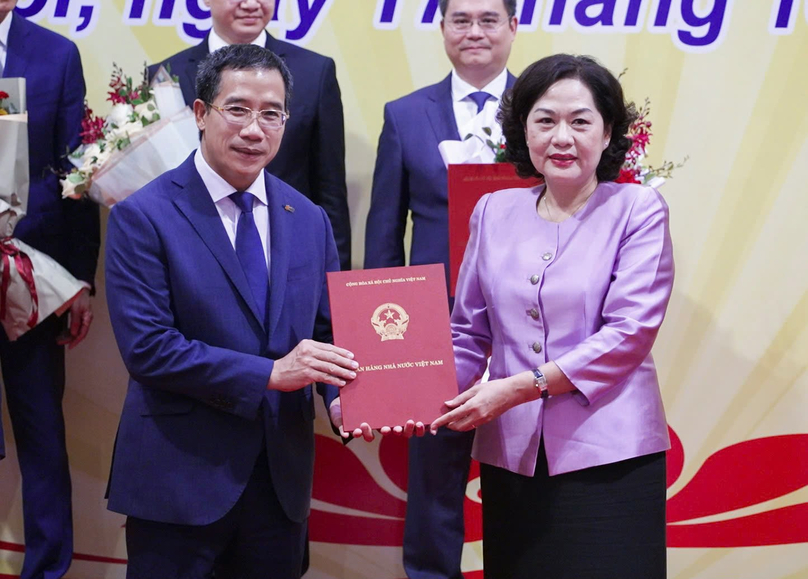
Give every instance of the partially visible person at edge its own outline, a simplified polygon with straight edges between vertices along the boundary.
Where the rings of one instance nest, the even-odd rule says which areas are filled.
[[[295,81],[295,91],[288,106],[290,114],[286,133],[277,154],[267,167],[269,172],[287,183],[323,208],[330,219],[342,270],[351,269],[351,227],[346,185],[344,119],[341,95],[333,59],[275,38],[265,30],[276,10],[276,0],[205,0],[205,5],[210,9],[212,28],[200,44],[184,50],[149,68],[150,78],[155,75],[161,63],[178,78],[186,104],[192,106],[196,98],[195,81],[198,66],[207,55],[221,47],[234,44],[252,44],[267,48],[283,59]]]
[[[27,98],[30,183],[27,212],[14,229],[14,236],[57,261],[85,285],[65,316],[52,315],[12,343],[0,327],[0,365],[21,477],[25,553],[21,573],[22,579],[62,578],[70,567],[73,551],[71,486],[62,403],[65,386],[65,346],[75,347],[86,337],[93,320],[91,300],[100,244],[99,206],[88,200],[63,199],[55,170],[69,171],[70,165],[65,153],[81,144],[81,123],[84,113],[85,84],[79,51],[73,42],[24,18],[15,8],[18,0],[0,0],[0,78],[25,77]],[[0,459],[6,454],[0,423]]]
[[[448,277],[449,249],[447,170],[437,146],[443,141],[462,139],[469,125],[493,126],[502,94],[513,85],[515,78],[507,69],[507,62],[517,32],[516,0],[440,0],[441,26],[445,51],[453,68],[450,74],[437,84],[427,86],[387,104],[384,110],[384,124],[379,141],[365,241],[365,268],[405,266],[404,240],[409,213],[412,219],[411,265],[444,263]],[[472,433],[441,429],[435,437],[416,438],[410,441],[406,517],[403,544],[403,566],[409,579],[462,579],[461,564],[464,541],[464,500],[471,459]]]
[[[470,237],[459,276],[451,323],[460,394],[447,404],[447,413],[432,424],[433,430],[445,425],[460,432],[476,429],[473,456],[481,462],[484,567],[486,578],[511,579],[599,577],[659,579],[666,577],[665,504],[665,450],[670,447],[664,411],[651,350],[666,311],[673,284],[674,268],[667,205],[656,190],[641,185],[614,183],[630,143],[625,133],[635,117],[633,106],[626,106],[619,80],[592,58],[560,54],[537,61],[520,76],[500,110],[508,157],[521,176],[542,176],[546,184],[532,188],[504,190],[482,197],[470,220]],[[490,381],[477,385],[490,354]]]

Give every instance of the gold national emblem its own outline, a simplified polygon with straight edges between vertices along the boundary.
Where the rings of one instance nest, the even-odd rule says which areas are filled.
[[[404,339],[404,334],[407,329],[409,321],[409,317],[405,310],[399,305],[391,303],[385,303],[376,308],[370,321],[377,333],[381,337],[381,341]]]

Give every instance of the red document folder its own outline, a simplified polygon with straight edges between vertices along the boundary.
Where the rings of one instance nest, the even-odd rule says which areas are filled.
[[[484,194],[511,188],[532,187],[541,183],[538,178],[522,179],[517,175],[513,166],[508,163],[496,163],[492,164],[456,164],[448,166],[448,196],[449,232],[450,295],[454,296],[457,279],[469,235],[469,221],[477,202]]]
[[[350,431],[366,421],[373,428],[402,425],[410,419],[428,424],[441,415],[443,402],[454,398],[458,393],[450,330],[448,305],[443,265],[428,265],[327,273],[334,343],[353,352],[360,366],[355,379],[340,390],[344,428]]]

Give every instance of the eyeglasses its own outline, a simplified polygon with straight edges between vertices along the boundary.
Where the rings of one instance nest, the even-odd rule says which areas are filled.
[[[257,118],[259,126],[263,129],[277,130],[284,126],[289,117],[287,113],[273,109],[259,110],[253,110],[247,107],[236,105],[228,105],[220,107],[211,103],[205,103],[220,112],[226,122],[242,126],[246,126],[250,124]]]
[[[481,17],[477,19],[473,19],[461,16],[455,17],[445,21],[445,23],[452,32],[466,32],[472,29],[475,21],[481,30],[488,32],[492,32],[497,30],[509,21],[509,19],[494,15]]]

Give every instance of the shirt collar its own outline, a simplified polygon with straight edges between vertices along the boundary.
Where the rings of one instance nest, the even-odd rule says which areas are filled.
[[[199,147],[195,153],[194,160],[195,166],[214,203],[217,203],[237,190],[227,182],[222,177],[212,169],[205,159]],[[263,169],[252,184],[245,190],[252,194],[265,205],[268,205],[265,178]]]
[[[10,28],[11,21],[13,16],[13,11],[10,11],[7,15],[5,19],[0,23],[0,45],[1,43],[7,52],[8,49],[8,39]]]
[[[218,35],[213,28],[211,28],[208,40],[209,49],[211,53],[219,49],[229,45],[229,43],[227,42]],[[250,44],[262,47],[266,47],[267,36],[267,32],[264,29]]]
[[[453,101],[458,102],[466,98],[471,94],[480,90],[488,93],[500,100],[506,88],[508,72],[505,67],[499,75],[484,87],[482,89],[478,89],[460,78],[456,70],[453,69],[451,79],[451,88]]]

